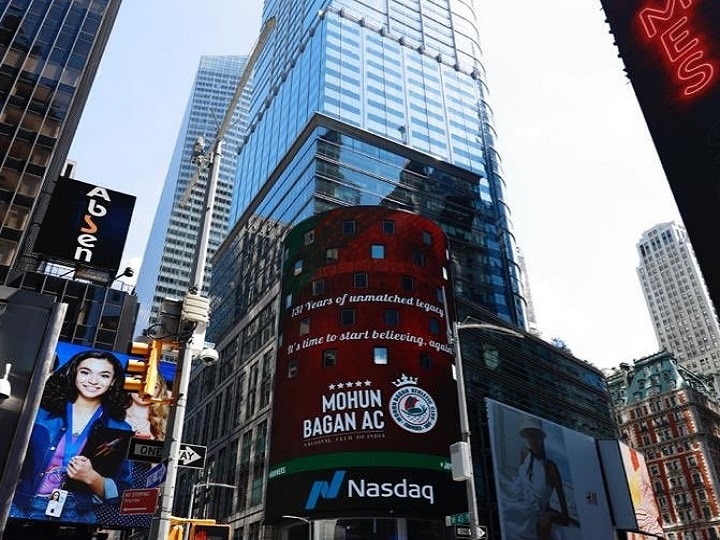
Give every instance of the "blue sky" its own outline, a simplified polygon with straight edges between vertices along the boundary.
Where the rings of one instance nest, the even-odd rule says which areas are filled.
[[[476,0],[492,107],[508,189],[505,197],[512,211],[516,237],[525,254],[539,326],[547,339],[559,335],[578,356],[603,368],[654,353],[658,348],[636,274],[637,259],[635,244],[644,230],[659,222],[678,219],[678,213],[630,84],[624,75],[598,0],[501,0]],[[198,62],[202,54],[247,54],[258,35],[261,0],[157,0],[138,2],[124,1],[70,153],[78,163],[77,178],[138,196],[124,261],[138,269]]]

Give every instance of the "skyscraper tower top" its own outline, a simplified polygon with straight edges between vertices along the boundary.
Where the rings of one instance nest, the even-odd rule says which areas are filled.
[[[720,327],[685,228],[680,223],[666,222],[656,225],[644,232],[637,246],[640,262],[637,270],[659,346],[673,354],[684,367],[706,375],[720,373]]]

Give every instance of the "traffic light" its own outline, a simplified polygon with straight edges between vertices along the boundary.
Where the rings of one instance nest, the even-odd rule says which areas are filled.
[[[189,540],[230,540],[231,530],[230,525],[220,524],[201,524],[193,523],[191,526]]]
[[[125,371],[131,375],[126,377],[125,376],[124,389],[130,392],[137,392],[141,397],[148,398],[155,398],[156,387],[159,382],[159,364],[163,346],[163,342],[159,340],[153,340],[149,343],[139,342],[133,342],[130,349],[130,355],[143,358],[145,360],[130,359]]]

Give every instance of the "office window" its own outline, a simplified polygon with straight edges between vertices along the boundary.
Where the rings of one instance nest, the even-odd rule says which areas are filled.
[[[338,262],[339,258],[339,252],[338,248],[328,248],[326,251],[326,263],[330,264]]]
[[[291,293],[287,295],[286,294],[285,303],[286,309],[291,307],[292,303],[292,295]]]
[[[426,352],[419,352],[419,364],[421,369],[425,369],[427,370],[431,369],[432,365],[432,359],[430,353]]]
[[[298,361],[296,360],[290,360],[288,364],[288,368],[287,375],[288,378],[293,378],[297,376],[298,368]]]
[[[323,351],[322,356],[322,367],[329,367],[336,366],[337,362],[337,349],[328,349]]]
[[[383,220],[382,223],[382,230],[383,234],[387,234],[390,235],[395,234],[396,230],[396,225],[394,221],[390,220]]]
[[[356,224],[354,220],[347,220],[342,222],[342,230],[343,234],[352,235],[354,235],[356,231]]]
[[[413,277],[409,276],[402,276],[401,278],[401,282],[402,290],[405,291],[413,291],[415,287],[415,282]]]
[[[304,245],[310,245],[315,242],[314,241],[314,230],[309,230],[311,231],[306,232],[304,236]]]
[[[399,325],[399,311],[396,309],[386,309],[384,313],[385,315],[385,324],[391,326],[395,326]]]
[[[354,274],[354,288],[366,288],[368,285],[368,274],[363,272],[359,272]]]
[[[438,319],[432,318],[429,321],[429,329],[430,333],[435,334],[437,334],[436,335],[440,333],[440,323]]]
[[[373,363],[380,365],[384,365],[388,364],[388,351],[387,347],[373,347]]]
[[[294,275],[298,275],[302,272],[303,266],[303,261],[301,260],[299,260],[295,262],[294,267]]]
[[[305,318],[300,321],[300,325],[299,332],[300,335],[308,334],[310,331],[310,318]]]
[[[350,308],[348,309],[341,309],[341,325],[350,325],[355,324],[355,309]]]
[[[319,295],[324,293],[325,291],[325,280],[323,279],[317,279],[312,282],[312,291],[313,295]]]
[[[374,259],[384,259],[385,257],[385,246],[381,244],[375,244],[371,245],[371,257]]]
[[[415,250],[412,254],[412,258],[413,264],[414,264],[418,266],[425,266],[426,262],[426,258],[424,253],[416,251]]]
[[[422,235],[423,243],[427,245],[432,245],[432,236],[430,232],[428,231],[423,231]]]

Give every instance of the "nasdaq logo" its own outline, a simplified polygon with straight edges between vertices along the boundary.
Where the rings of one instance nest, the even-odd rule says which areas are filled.
[[[333,499],[338,497],[342,483],[345,477],[346,471],[336,471],[331,481],[318,481],[314,482],[307,500],[305,507],[306,510],[314,510],[320,498],[327,499]]]

